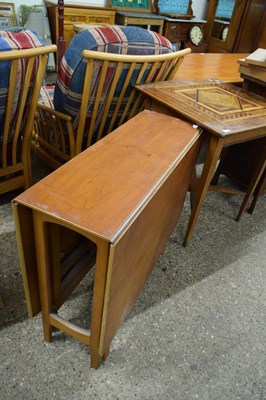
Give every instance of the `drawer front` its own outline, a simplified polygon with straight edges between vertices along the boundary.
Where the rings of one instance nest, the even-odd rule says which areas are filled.
[[[64,15],[64,22],[65,24],[70,23],[85,23],[85,16],[83,15]]]
[[[65,9],[64,14],[64,22],[67,23],[91,23],[96,24],[94,23],[113,24],[114,22],[114,17],[115,13],[113,12],[96,11],[92,10],[80,9]]]
[[[85,15],[69,15],[64,17],[64,23],[95,23],[101,23],[112,24],[111,19],[110,17],[106,17],[93,15],[89,16],[84,14]]]
[[[85,23],[100,24],[111,24],[111,19],[109,17],[97,16],[93,15],[95,16],[90,16],[85,18]]]
[[[187,40],[188,36],[188,32],[191,25],[191,24],[186,23],[170,22],[165,22],[164,31],[164,35],[170,40]]]

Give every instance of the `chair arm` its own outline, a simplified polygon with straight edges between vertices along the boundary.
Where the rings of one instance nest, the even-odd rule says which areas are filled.
[[[51,115],[54,115],[55,117],[60,119],[66,121],[72,122],[72,120],[71,116],[65,114],[61,112],[55,110],[49,107],[43,105],[42,103],[38,102],[37,105],[37,109],[39,108]]]

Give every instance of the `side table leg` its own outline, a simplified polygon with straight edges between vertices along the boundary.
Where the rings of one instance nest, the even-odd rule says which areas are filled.
[[[183,246],[186,246],[192,235],[197,219],[205,198],[212,178],[216,168],[223,146],[223,140],[213,135],[212,135],[210,140],[207,154],[202,173],[198,181],[196,190],[195,199],[193,199],[193,202],[191,214],[185,237],[183,242]]]
[[[258,184],[265,170],[266,166],[266,162],[265,160],[263,164],[260,168],[258,173],[256,170],[257,174],[254,174],[254,175],[250,183],[247,191],[240,208],[238,214],[236,218],[236,221],[239,221],[242,215],[242,214],[246,208],[247,204],[248,203]]]
[[[249,214],[252,214],[254,210],[259,197],[260,196],[262,191],[265,186],[266,178],[266,168],[255,190],[255,192],[253,198],[253,199],[249,208],[248,211]]]

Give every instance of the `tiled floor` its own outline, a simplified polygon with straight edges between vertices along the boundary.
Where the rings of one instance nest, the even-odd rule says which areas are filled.
[[[261,197],[253,215],[245,213],[239,223],[234,220],[240,203],[240,197],[209,192],[191,242],[185,249],[181,246],[189,215],[189,202],[187,198],[180,221],[136,304],[114,339],[109,356],[97,371],[90,369],[88,351],[86,346],[63,334],[57,334],[51,344],[43,341],[41,316],[28,319],[23,291],[10,200],[15,194],[2,197],[0,208],[0,227],[1,293],[5,307],[0,310],[1,328],[1,399],[24,400],[68,399],[127,400],[135,399],[146,400],[264,400],[266,396],[266,290],[266,199]],[[85,280],[66,307],[66,312],[82,325],[87,322],[90,283]],[[35,159],[34,168],[36,179],[47,173],[46,168]]]

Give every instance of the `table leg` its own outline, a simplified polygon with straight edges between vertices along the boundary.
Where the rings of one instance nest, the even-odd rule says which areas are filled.
[[[223,140],[211,134],[208,150],[201,175],[198,179],[196,190],[195,198],[193,201],[192,207],[191,214],[185,237],[183,242],[183,246],[186,246],[192,235],[197,219],[205,198],[212,178],[218,162],[223,146]]]
[[[45,221],[41,213],[37,211],[33,211],[34,232],[35,238],[35,243],[37,260],[38,272],[39,289],[41,302],[42,320],[43,324],[44,336],[45,341],[50,342],[52,341],[52,332],[53,328],[50,322],[50,314],[52,311],[52,293],[50,272],[49,265],[49,257],[46,250],[47,235],[45,229]]]
[[[254,194],[253,199],[249,208],[248,211],[249,214],[252,214],[254,210],[259,197],[260,196],[262,191],[265,189],[266,177],[266,169],[265,169],[260,181],[257,186]]]
[[[237,216],[236,221],[239,221],[242,215],[242,214],[246,208],[247,204],[248,203],[258,184],[260,180],[261,179],[266,167],[266,160],[265,162],[264,160],[263,165],[261,165],[258,172],[253,176],[243,201],[240,208]]]
[[[102,241],[97,247],[97,254],[95,276],[94,282],[92,311],[91,324],[90,352],[91,356],[91,367],[97,369],[99,365],[102,358],[100,348],[100,341],[101,333],[104,337],[104,332],[102,332],[105,328],[102,323],[103,321],[103,309],[105,297],[106,286],[107,270],[108,265],[109,251],[110,247],[108,242]]]

